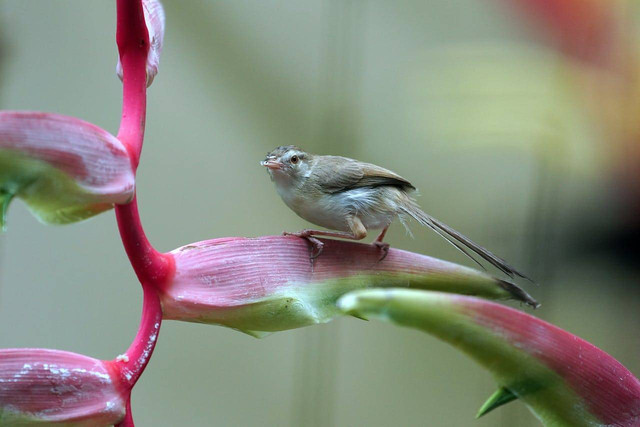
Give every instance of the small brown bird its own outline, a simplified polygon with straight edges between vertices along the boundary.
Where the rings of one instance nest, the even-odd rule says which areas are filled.
[[[313,236],[325,236],[356,240],[365,238],[369,230],[382,230],[373,243],[383,251],[381,261],[387,255],[389,245],[382,240],[393,219],[398,218],[405,227],[408,218],[412,218],[421,224],[430,228],[470,258],[480,265],[478,261],[470,255],[467,249],[471,250],[509,276],[527,277],[510,266],[503,260],[448,226],[425,213],[408,193],[416,189],[410,182],[393,172],[378,166],[339,156],[309,154],[295,146],[280,146],[269,153],[261,164],[267,168],[278,193],[288,207],[305,220],[333,231],[307,229],[294,233],[284,233],[307,239],[313,245],[312,260],[321,254],[323,243]]]

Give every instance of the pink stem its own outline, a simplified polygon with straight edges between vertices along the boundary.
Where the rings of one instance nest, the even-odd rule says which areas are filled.
[[[136,336],[123,358],[112,361],[111,365],[119,374],[124,393],[129,393],[146,367],[154,349],[162,318],[162,311],[157,291],[174,272],[173,257],[168,254],[162,254],[155,250],[146,237],[139,216],[136,196],[129,204],[116,206],[116,217],[123,245],[143,289],[143,307],[140,325]],[[138,165],[143,142],[146,111],[146,60],[149,47],[148,32],[145,23],[141,0],[117,0],[117,27],[116,38],[123,71],[123,102],[121,124],[117,137],[129,150],[134,168]],[[126,417],[120,426],[134,426],[128,400]]]
[[[162,312],[160,302],[157,291],[154,287],[143,284],[143,306],[140,325],[137,334],[126,353],[124,358],[121,357],[109,363],[120,374],[120,383],[124,391],[127,392],[133,387],[144,370],[154,350],[162,320]]]
[[[121,123],[117,138],[125,144],[131,154],[134,167],[137,167],[143,142],[146,111],[146,59],[149,47],[148,37],[141,0],[117,0],[117,29],[116,36],[123,72],[123,103]],[[153,248],[147,239],[140,221],[136,197],[130,204],[116,206],[116,215],[121,236],[126,252],[141,283],[157,286],[167,279],[172,270],[172,256],[161,254]]]
[[[127,402],[126,409],[126,414],[125,418],[121,422],[114,426],[117,427],[135,427],[135,425],[132,416],[130,398]]]
[[[117,26],[116,37],[123,73],[123,103],[121,123],[117,138],[126,145],[132,156],[132,162],[135,169],[138,165],[143,141],[146,111],[146,61],[149,48],[148,32],[146,27],[141,0],[117,0]]]
[[[149,285],[157,288],[161,287],[167,281],[174,271],[174,264],[172,255],[159,253],[149,242],[144,232],[140,219],[137,204],[137,195],[131,202],[125,205],[116,205],[116,216],[121,237],[124,247],[136,274],[143,286]]]

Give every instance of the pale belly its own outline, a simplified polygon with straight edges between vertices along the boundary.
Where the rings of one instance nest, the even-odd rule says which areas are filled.
[[[280,194],[284,202],[297,214],[304,219],[314,224],[328,229],[348,232],[351,231],[347,221],[348,217],[355,215],[360,219],[367,230],[377,230],[382,229],[389,225],[397,215],[392,207],[380,208],[380,203],[374,203],[375,199],[365,196],[370,195],[371,189],[357,189],[334,194],[323,194],[316,197],[301,198],[293,197],[289,194]]]

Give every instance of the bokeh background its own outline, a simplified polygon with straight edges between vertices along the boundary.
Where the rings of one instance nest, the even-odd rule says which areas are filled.
[[[420,190],[423,209],[494,251],[536,279],[540,286],[522,283],[543,305],[535,314],[586,339],[613,355],[635,374],[640,375],[640,300],[638,251],[640,212],[639,8],[634,1],[558,0],[512,0],[398,1],[370,0],[188,1],[166,0],[167,29],[159,74],[149,92],[147,130],[137,185],[142,219],[151,241],[160,251],[212,237],[274,234],[307,226],[282,204],[259,161],[276,145],[296,144],[312,152],[344,155],[383,165],[408,177]],[[417,331],[347,318],[328,324],[275,334],[261,341],[221,327],[165,322],[154,356],[133,394],[133,413],[139,426],[465,426],[539,426],[523,404],[514,402],[475,422],[474,413],[495,388],[489,374],[451,347]],[[9,231],[0,237],[0,347],[48,347],[109,359],[126,350],[135,333],[140,315],[141,291],[120,244],[112,211],[80,224],[61,227],[42,227],[18,201],[8,214]],[[122,87],[115,75],[115,1],[55,1],[0,0],[0,108],[50,111],[79,117],[117,133]],[[430,231],[413,226],[414,240],[396,223],[387,235],[391,245],[469,265],[468,261]]]

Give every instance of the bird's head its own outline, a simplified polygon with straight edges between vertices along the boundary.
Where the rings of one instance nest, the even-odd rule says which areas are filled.
[[[268,153],[266,157],[260,164],[267,168],[272,180],[279,184],[294,183],[305,178],[310,170],[311,155],[305,152],[296,146],[291,145],[289,146],[281,146]]]

